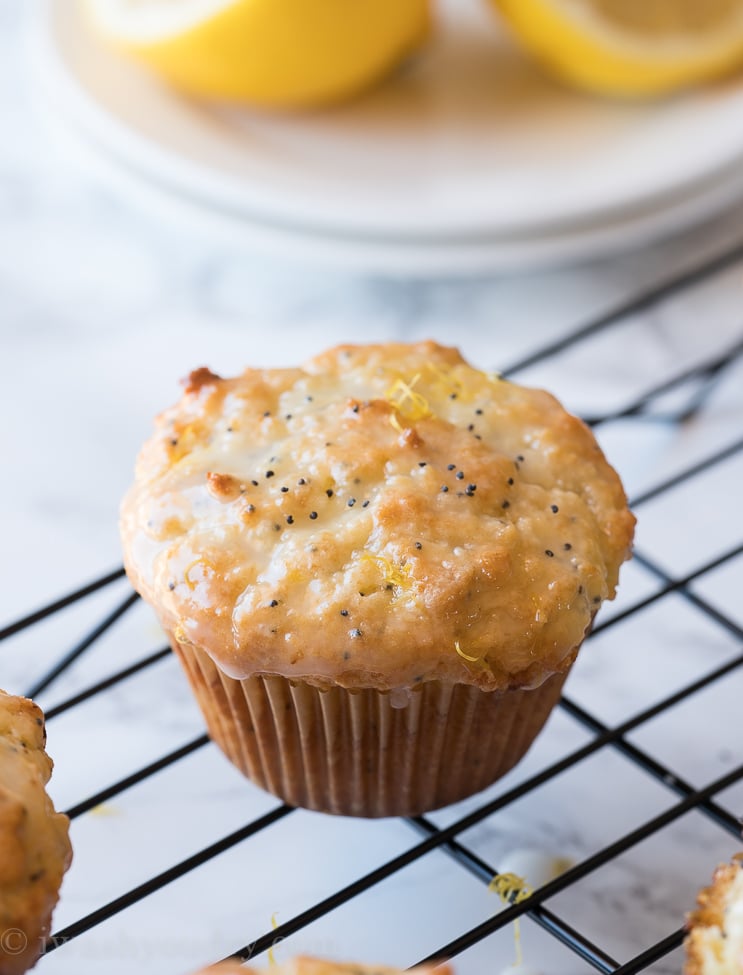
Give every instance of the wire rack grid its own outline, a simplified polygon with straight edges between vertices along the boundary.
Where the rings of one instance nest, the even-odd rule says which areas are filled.
[[[513,922],[521,919],[521,949],[527,963],[546,972],[661,973],[679,971],[684,912],[716,863],[740,847],[743,782],[739,706],[743,660],[740,591],[743,545],[737,508],[743,465],[743,339],[739,320],[704,329],[678,310],[718,288],[740,287],[743,247],[737,247],[626,302],[504,369],[507,376],[552,387],[594,427],[608,454],[625,476],[639,521],[637,548],[616,603],[604,609],[545,731],[519,767],[480,796],[427,816],[377,822],[336,819],[289,808],[244,781],[208,741],[172,654],[158,640],[151,618],[118,570],[0,630],[4,660],[33,659],[37,677],[21,690],[45,706],[58,777],[58,796],[71,818],[76,855],[39,972],[129,971],[178,972],[230,955],[265,963],[267,952],[287,956],[301,951],[408,965],[426,959],[451,958],[460,973],[505,970],[514,959]],[[544,876],[527,900],[503,904],[487,889],[492,877],[517,862],[543,863],[563,854],[562,873]],[[619,384],[608,382],[614,349],[637,343],[637,368]],[[585,402],[571,403],[571,380],[592,375]],[[658,328],[671,352],[660,352]]]

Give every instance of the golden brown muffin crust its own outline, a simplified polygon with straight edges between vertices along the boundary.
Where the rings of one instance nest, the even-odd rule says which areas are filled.
[[[683,975],[741,975],[743,971],[743,853],[734,857],[732,863],[722,864],[715,869],[711,885],[701,890],[698,895],[696,908],[687,916],[686,961]]]
[[[369,965],[352,962],[337,962],[305,956],[298,956],[284,963],[271,965],[269,969],[258,969],[242,965],[237,961],[227,961],[203,970],[196,975],[268,975],[269,971],[273,975],[403,975],[403,969],[380,965]],[[432,965],[425,965],[406,970],[413,975],[454,975],[449,964],[442,964],[437,967]]]
[[[63,875],[71,860],[67,817],[56,812],[44,788],[51,775],[52,763],[44,750],[46,737],[42,712],[33,702],[25,698],[12,696],[0,690],[0,975],[18,975],[32,966],[40,955],[50,930],[51,913],[56,903]]]
[[[536,685],[569,665],[601,601],[614,595],[619,566],[629,554],[634,524],[621,484],[587,427],[545,392],[521,387],[468,366],[456,350],[424,342],[412,345],[340,346],[309,361],[303,369],[247,370],[235,379],[221,379],[203,368],[190,375],[182,402],[158,417],[156,431],[139,456],[136,481],[121,509],[126,566],[137,589],[157,608],[166,629],[206,650],[232,678],[262,673],[350,687],[399,688],[438,678],[492,689]]]

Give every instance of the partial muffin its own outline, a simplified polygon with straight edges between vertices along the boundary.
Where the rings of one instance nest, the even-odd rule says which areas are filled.
[[[212,737],[247,775],[288,802],[326,811],[370,816],[416,813],[452,802],[486,787],[518,761],[544,723],[601,601],[614,596],[620,563],[629,555],[634,523],[620,482],[587,427],[545,392],[521,387],[470,367],[455,350],[427,343],[336,347],[298,369],[248,370],[235,379],[222,379],[204,368],[190,375],[182,402],[161,415],[138,460],[136,480],[121,509],[126,568],[137,590],[154,606],[197,693]]]
[[[438,966],[424,965],[405,970],[389,966],[360,964],[355,962],[337,962],[309,957],[299,956],[281,964],[275,964],[265,969],[258,969],[246,966],[237,961],[228,961],[202,970],[196,975],[270,975],[324,975],[403,975],[403,971],[415,975],[454,975],[450,965],[444,964]]]
[[[743,854],[739,854],[729,863],[718,866],[713,876],[712,883],[698,893],[696,909],[688,915],[687,924],[685,975],[743,975]]]
[[[45,790],[52,771],[52,762],[44,750],[46,740],[43,715],[38,706],[26,698],[11,696],[0,689],[0,975],[18,975],[34,965],[42,951],[50,930],[52,912],[57,902],[62,878],[71,861],[71,848],[68,835],[69,819],[62,814],[57,813]]]

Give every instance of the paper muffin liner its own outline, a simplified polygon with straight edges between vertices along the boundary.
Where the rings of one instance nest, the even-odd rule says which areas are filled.
[[[510,770],[526,752],[555,706],[569,669],[554,675],[537,688],[489,692],[467,685],[430,681],[401,696],[372,689],[318,688],[304,682],[276,676],[256,676],[240,680],[225,675],[205,651],[180,642],[171,634],[173,649],[180,658],[204,716],[210,737],[251,781],[292,805],[335,814],[368,817],[415,815],[453,803],[484,789]]]

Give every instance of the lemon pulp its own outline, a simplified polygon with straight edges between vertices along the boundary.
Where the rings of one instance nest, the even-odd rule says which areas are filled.
[[[719,77],[743,64],[743,0],[492,0],[523,45],[549,68],[568,81],[593,91],[622,96],[654,95]]]

